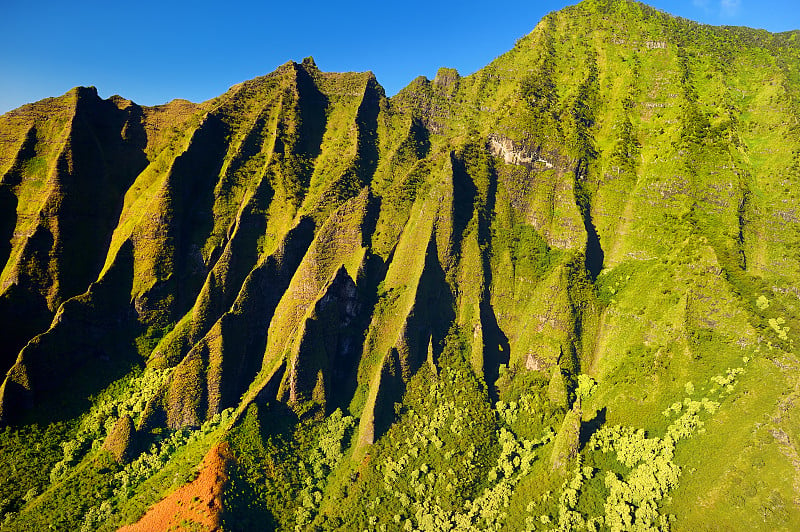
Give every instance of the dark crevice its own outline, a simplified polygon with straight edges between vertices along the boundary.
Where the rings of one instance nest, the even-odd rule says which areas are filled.
[[[450,157],[452,168],[452,186],[453,190],[452,209],[452,216],[453,224],[451,242],[454,256],[460,256],[461,248],[465,231],[475,212],[475,206],[478,190],[472,178],[469,174],[465,161],[451,151]]]
[[[0,344],[0,379],[4,376],[14,363],[19,352],[31,338],[46,330],[52,319],[45,298],[36,292],[22,287],[18,284],[12,284],[0,297],[0,323],[4,323],[3,332],[3,338]]]
[[[746,230],[748,213],[750,209],[751,195],[749,188],[745,188],[742,193],[742,197],[739,203],[737,211],[738,228],[737,243],[739,263],[738,265],[741,270],[746,271],[747,267],[747,262],[745,242],[745,234]]]
[[[328,415],[337,408],[346,409],[355,392],[358,366],[360,359],[360,347],[363,336],[363,320],[359,320],[361,304],[355,284],[345,268],[341,266],[314,307],[312,316],[305,322],[296,356],[291,366],[290,380],[291,384],[290,402],[297,403],[300,410],[307,410],[310,400],[314,406],[306,413],[311,413],[319,407],[324,407],[323,415]],[[315,395],[315,387],[320,374],[322,375],[323,393]]]
[[[585,258],[585,266],[590,275],[592,281],[594,282],[599,274],[602,270],[604,261],[604,253],[601,245],[599,236],[597,232],[592,219],[590,197],[586,187],[586,179],[588,168],[587,162],[583,159],[579,161],[574,173],[574,190],[575,200],[582,218],[587,236]]]
[[[310,67],[304,65],[297,68],[297,87],[299,96],[298,103],[298,114],[300,121],[299,138],[296,147],[298,152],[312,159],[317,157],[321,152],[321,147],[327,122],[327,116],[326,111],[329,104],[328,98],[319,90],[310,72]],[[311,179],[309,174],[306,178]]]
[[[373,442],[378,440],[382,435],[386,433],[397,418],[396,405],[401,401],[405,391],[405,384],[403,380],[399,355],[396,349],[392,348],[387,356],[387,360],[381,369],[381,374],[379,386],[376,398],[373,416],[374,421],[373,436]]]
[[[507,365],[510,360],[510,343],[497,322],[496,316],[489,300],[488,282],[480,306],[480,315],[483,334],[484,378],[488,391],[490,399],[494,404],[498,398],[495,384],[499,376],[499,369],[501,365]]]
[[[20,350],[33,338],[47,329],[53,318],[54,313],[49,307],[49,303],[46,297],[52,283],[41,264],[47,264],[54,245],[53,235],[47,227],[38,225],[32,235],[23,243],[17,264],[18,271],[16,280],[0,297],[0,321],[4,326],[3,340],[0,344],[0,368],[4,374],[14,363]]]
[[[17,287],[5,294],[0,305],[0,319],[9,332],[0,349],[0,369],[7,370],[19,350],[34,336],[45,331],[55,311],[62,302],[84,292],[99,274],[105,262],[108,247],[122,210],[125,191],[148,162],[144,152],[146,140],[140,107],[133,106],[120,110],[112,101],[99,99],[94,91],[80,91],[67,140],[56,161],[55,170],[47,178],[53,189],[41,207],[34,233],[23,243],[17,261]],[[3,177],[0,193],[0,258],[5,265],[11,253],[10,236],[14,233],[16,222],[16,197],[13,188],[23,183],[25,165],[36,156],[37,132],[35,127],[30,127],[11,170]]]
[[[0,179],[0,185],[4,185],[12,187],[19,185],[22,181],[22,173],[25,163],[36,156],[37,136],[37,129],[35,125],[31,125],[26,132],[25,136],[15,157],[13,164],[9,169]]]
[[[173,201],[177,226],[174,256],[177,276],[175,290],[176,307],[172,319],[178,319],[193,305],[205,279],[207,272],[200,253],[204,242],[213,230],[214,185],[219,175],[228,146],[228,126],[215,116],[209,115],[196,133],[187,151],[176,159],[170,177],[175,186]]]
[[[445,338],[455,318],[455,300],[450,287],[446,280],[446,275],[438,259],[438,250],[435,235],[431,235],[426,253],[425,264],[417,289],[417,295],[413,310],[414,318],[408,317],[408,330],[413,331],[418,331],[418,336],[413,339],[413,347],[409,341],[414,354],[413,373],[418,369],[427,356],[429,343],[432,343],[434,361],[438,359],[444,347]]]
[[[145,151],[147,140],[141,107],[133,105],[121,110],[110,100],[101,100],[93,91],[79,96],[66,151],[58,161],[56,178],[58,185],[57,193],[49,198],[43,210],[55,235],[53,277],[60,279],[56,304],[85,291],[90,283],[97,278],[105,262],[108,248],[122,211],[125,193],[138,175],[148,164]]]
[[[217,186],[220,194],[224,194],[230,192],[236,184],[249,183],[250,176],[255,173],[249,165],[253,162],[260,162],[256,158],[264,149],[265,138],[272,133],[269,128],[270,109],[268,105],[261,112],[247,132],[233,157],[224,175]]]
[[[419,118],[412,117],[408,136],[402,146],[405,146],[412,151],[417,160],[423,159],[429,155],[431,147],[430,140],[430,133]]]
[[[11,242],[17,222],[17,199],[14,188],[22,182],[22,168],[26,162],[36,156],[37,131],[35,126],[31,126],[28,130],[11,167],[0,179],[0,272],[4,268],[10,256],[11,250]]]
[[[3,421],[12,423],[25,421],[48,422],[73,418],[89,407],[88,397],[92,397],[112,382],[120,378],[141,362],[133,340],[140,331],[135,321],[135,314],[129,305],[120,306],[119,301],[129,297],[133,283],[133,246],[127,240],[121,247],[114,262],[100,281],[92,284],[88,292],[64,302],[58,317],[47,332],[36,337],[20,352],[18,364],[25,369],[29,389],[11,386],[20,393],[3,396]],[[15,384],[13,378],[8,384]]]
[[[274,195],[269,178],[263,174],[254,193],[243,207],[231,230],[232,234],[215,262],[206,280],[208,288],[204,287],[200,295],[200,304],[195,306],[201,310],[193,314],[195,320],[189,344],[199,340],[233,303],[247,276],[256,265],[259,257],[258,243],[267,228],[267,219],[265,214]]]
[[[606,419],[606,407],[604,407],[596,412],[595,416],[590,420],[581,424],[580,428],[579,439],[580,449],[582,450],[584,446],[588,443],[594,433],[598,431],[605,423]]]
[[[426,252],[425,265],[418,284],[415,301],[401,334],[403,340],[398,346],[391,348],[387,361],[382,370],[381,383],[375,405],[374,439],[377,440],[389,428],[396,418],[395,403],[401,402],[406,390],[406,384],[423,365],[431,347],[433,362],[436,364],[443,350],[446,336],[455,319],[455,301],[438,258],[438,253],[435,235],[431,233]]]
[[[260,187],[243,208],[236,224],[236,230],[227,244],[210,276],[215,284],[210,290],[208,307],[203,314],[205,323],[200,325],[199,330],[206,331],[221,314],[231,306],[246,277],[255,266],[258,260],[258,241],[267,229],[267,221],[263,213],[272,198],[273,191],[265,178]]]
[[[430,152],[430,134],[421,121],[417,117],[412,117],[409,126],[406,136],[394,152],[389,158],[392,177],[404,174],[408,174],[417,163],[428,156]]]
[[[498,324],[494,310],[491,304],[491,291],[493,280],[493,274],[491,264],[491,222],[490,213],[495,212],[498,176],[489,158],[489,179],[485,208],[479,211],[478,235],[479,243],[482,252],[481,256],[484,275],[484,288],[480,304],[480,318],[483,335],[483,368],[484,378],[491,402],[496,402],[498,398],[495,384],[499,376],[500,365],[507,365],[510,361],[510,345],[507,337]]]
[[[383,95],[382,90],[373,76],[369,78],[364,90],[364,94],[356,115],[356,125],[358,129],[357,154],[355,165],[355,172],[361,186],[368,185],[371,181],[377,167],[379,155],[378,144],[377,121],[380,110],[380,101]]]
[[[380,102],[383,97],[383,91],[373,76],[366,83],[362,98],[355,117],[355,125],[357,129],[357,135],[356,156],[350,165],[325,193],[325,202],[331,205],[337,205],[358,194],[362,187],[369,185],[372,181],[377,167],[379,155],[378,142],[377,121],[380,111]]]
[[[280,249],[257,266],[248,276],[235,303],[222,320],[221,335],[225,338],[220,408],[223,409],[234,405],[261,368],[266,347],[268,328],[278,304],[313,239],[315,227],[311,219],[303,218],[287,235]]]
[[[274,148],[275,160],[280,169],[275,175],[280,179],[281,183],[276,189],[284,189],[293,203],[298,207],[308,191],[314,170],[314,161],[321,152],[323,139],[327,124],[327,113],[329,102],[327,96],[320,91],[314,78],[318,72],[313,65],[305,64],[293,66],[294,80],[294,87],[285,89],[281,103],[282,108],[276,126]]]
[[[203,245],[213,229],[214,186],[217,181],[228,145],[228,127],[217,116],[208,115],[203,122],[194,132],[186,150],[174,160],[161,193],[161,215],[150,224],[143,227],[145,237],[156,241],[153,247],[156,282],[148,291],[136,297],[136,307],[141,321],[149,326],[165,327],[179,319],[193,306],[205,280],[208,270],[201,253]]]

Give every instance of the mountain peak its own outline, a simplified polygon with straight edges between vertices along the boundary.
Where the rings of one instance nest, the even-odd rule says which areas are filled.
[[[187,527],[293,530],[675,529],[800,529],[796,461],[800,420],[790,412],[797,401],[800,261],[800,50],[795,35],[694,24],[636,2],[591,0],[548,15],[512,49],[470,76],[441,67],[432,81],[422,76],[388,99],[372,72],[322,72],[310,57],[237,85],[213,100],[140,107],[117,95],[102,101],[94,88],[78,88],[0,116],[0,438],[0,508],[3,530],[109,530],[169,521]]]
[[[302,62],[302,65],[307,68],[312,68],[316,70],[317,66],[313,58],[314,57],[309,56],[309,57],[304,58]]]

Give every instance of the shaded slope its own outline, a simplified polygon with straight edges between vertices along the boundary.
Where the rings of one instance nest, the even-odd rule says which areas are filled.
[[[7,119],[31,123],[13,165],[3,176],[2,185],[5,195],[14,190],[17,201],[7,200],[5,212],[7,230],[13,231],[3,262],[5,266],[0,277],[0,317],[13,333],[3,347],[2,368],[7,369],[13,361],[15,354],[35,333],[42,332],[60,304],[71,297],[83,292],[99,273],[112,232],[117,223],[121,207],[122,195],[146,163],[144,149],[146,140],[140,107],[130,104],[121,108],[111,101],[101,101],[93,89],[78,89],[63,98],[71,100],[63,133],[50,132],[59,115],[38,116],[34,105],[30,114],[19,111]],[[48,165],[46,152],[54,149],[60,150]]]
[[[791,414],[797,383],[798,220],[800,57],[796,34],[702,26],[626,0],[590,0],[547,16],[511,50],[469,77],[443,68],[432,81],[421,77],[390,99],[371,73],[324,73],[310,58],[241,84],[203,105],[180,101],[145,109],[117,97],[104,101],[85,88],[0,116],[0,321],[4,334],[0,420],[15,430],[31,420],[77,423],[80,413],[118,393],[114,383],[145,368],[165,376],[131,416],[145,449],[171,434],[203,432],[202,426],[230,408],[237,427],[229,436],[238,449],[259,449],[240,478],[257,508],[270,508],[278,528],[480,527],[492,522],[513,530],[537,524],[611,527],[629,511],[631,523],[696,528],[703,520],[696,507],[723,521],[790,529],[800,518],[787,501],[797,501],[797,418]],[[655,499],[624,499],[642,464],[668,464],[669,481]],[[664,454],[634,463],[620,463],[608,449],[639,435]],[[140,494],[135,489],[114,502],[127,511]],[[77,464],[97,451],[88,442],[73,457]],[[247,423],[252,411],[260,411],[258,431]],[[32,508],[18,493],[13,508]],[[465,411],[479,421],[463,429]],[[706,445],[715,460],[702,462]],[[749,482],[759,489],[736,491]]]

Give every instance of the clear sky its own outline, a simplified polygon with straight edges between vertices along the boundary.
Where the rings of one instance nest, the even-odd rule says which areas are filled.
[[[200,102],[220,94],[233,84],[273,71],[279,64],[313,55],[318,66],[325,71],[372,71],[391,96],[419,75],[433,77],[439,66],[455,67],[463,75],[474,72],[513,46],[516,39],[530,32],[546,13],[577,2],[573,0],[467,0],[440,2],[433,0],[310,1],[284,0],[191,2],[169,0],[129,2],[86,0],[0,0],[0,114],[31,101],[62,94],[76,85],[95,85],[103,98],[117,93],[144,105],[157,105],[178,97]],[[709,24],[745,25],[777,32],[800,28],[799,0],[650,0],[649,4],[670,13]]]

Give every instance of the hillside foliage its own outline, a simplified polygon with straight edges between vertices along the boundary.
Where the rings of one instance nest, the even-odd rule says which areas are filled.
[[[389,99],[372,73],[323,73],[310,58],[237,85],[213,100],[144,107],[117,96],[104,100],[89,86],[0,115],[0,527],[4,530],[113,530],[136,523],[159,501],[174,504],[176,527],[191,531],[213,521],[223,530],[498,530],[799,530],[800,521],[800,360],[795,349],[800,313],[800,34],[696,24],[631,0],[588,0],[546,16],[509,51],[468,77],[443,67],[432,80],[420,77]],[[218,482],[208,502],[185,488]],[[201,476],[205,456],[218,468]]]

